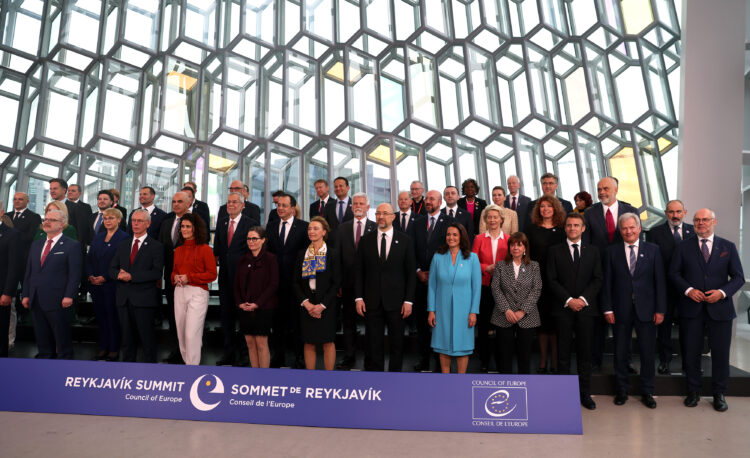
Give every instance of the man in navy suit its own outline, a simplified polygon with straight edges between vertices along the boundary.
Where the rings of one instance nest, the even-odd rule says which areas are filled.
[[[606,321],[614,327],[615,354],[616,394],[614,401],[615,405],[622,405],[627,401],[629,387],[628,368],[632,331],[636,331],[641,361],[640,382],[642,404],[650,408],[656,408],[656,402],[653,397],[654,392],[656,328],[663,320],[666,309],[666,280],[660,250],[655,244],[640,241],[641,225],[639,217],[633,213],[620,214],[617,224],[624,243],[610,245],[605,252],[604,269],[605,280],[601,306]]]
[[[41,224],[41,217],[37,214],[28,208],[29,198],[27,194],[22,192],[16,192],[13,198],[13,211],[10,215],[14,229],[19,232],[19,236],[18,240],[21,245],[19,271],[19,279],[23,281],[23,273],[25,268],[33,238]],[[11,316],[15,310],[17,318],[16,319],[10,318],[14,328],[9,331],[13,341],[15,340],[15,323],[28,317],[28,311],[22,307],[21,303],[20,290],[16,293],[16,300],[15,309],[11,311]]]
[[[279,269],[279,276],[278,305],[273,314],[273,324],[270,345],[272,352],[271,367],[286,367],[285,355],[287,347],[291,346],[295,353],[295,366],[299,368],[305,367],[302,358],[302,344],[299,331],[299,310],[300,304],[295,300],[292,287],[294,279],[294,270],[298,253],[309,246],[310,242],[307,233],[308,222],[295,218],[293,210],[296,205],[296,200],[293,196],[285,194],[278,197],[277,208],[278,219],[269,222],[266,227],[267,243],[268,250],[276,255]]]
[[[517,213],[519,227],[519,231],[523,231],[526,221],[530,219],[530,215],[529,214],[532,208],[530,207],[531,199],[528,197],[520,193],[521,183],[518,177],[512,174],[507,180],[508,195],[504,203],[504,206],[513,210]]]
[[[336,229],[340,224],[353,218],[352,208],[352,202],[348,195],[350,188],[348,180],[344,177],[338,177],[334,179],[334,193],[337,199],[330,199],[324,210],[324,217],[329,224],[331,235]]]
[[[414,318],[416,322],[418,337],[419,361],[415,368],[417,372],[430,371],[431,339],[431,329],[427,321],[427,294],[431,261],[437,249],[445,243],[446,230],[449,224],[454,221],[451,217],[440,212],[442,201],[440,191],[430,190],[424,199],[427,214],[417,219],[411,227],[409,232],[414,242],[414,246],[416,262],[416,274],[417,278],[414,307]]]
[[[319,179],[314,182],[314,186],[318,199],[310,205],[309,212],[310,218],[317,216],[324,216],[324,211],[327,204],[330,199],[328,182],[324,179]]]
[[[561,197],[557,196],[558,182],[558,177],[552,173],[547,172],[541,176],[540,181],[543,194],[549,194],[558,198],[566,214],[573,211],[573,206],[570,201],[565,200]],[[525,227],[531,224],[531,214],[538,200],[530,201],[529,207],[528,205],[529,210],[527,213],[527,220],[525,223]]]
[[[164,253],[163,246],[147,232],[151,221],[149,213],[146,209],[136,209],[131,214],[133,236],[120,244],[109,266],[109,276],[117,280],[116,301],[122,334],[122,345],[123,361],[136,362],[138,340],[141,340],[145,362],[156,363],[156,341],[154,329],[154,317],[161,298],[157,291],[157,284],[161,278],[164,265]]]
[[[251,219],[257,221],[259,225],[261,218],[261,214],[259,206],[246,200],[249,195],[249,191],[247,185],[244,185],[242,181],[238,180],[234,180],[230,185],[229,189],[230,193],[241,193],[244,201],[244,206],[242,209],[242,213]],[[216,220],[218,226],[218,221],[228,216],[227,208],[227,204],[223,204],[220,208]]]
[[[89,218],[89,223],[91,227],[89,245],[98,232],[106,232],[106,229],[103,224],[103,211],[113,207],[114,201],[113,196],[109,190],[99,190],[97,198],[97,204],[98,210],[96,213],[92,213]]]
[[[410,193],[407,191],[403,191],[399,193],[397,201],[399,211],[395,213],[395,218],[393,222],[393,228],[404,233],[408,233],[411,225],[420,215],[412,211],[412,199]]]
[[[705,329],[708,333],[711,352],[713,405],[716,411],[725,411],[728,407],[724,397],[727,390],[729,374],[729,353],[732,334],[732,322],[736,316],[732,296],[743,286],[745,279],[739,256],[734,243],[714,235],[716,220],[714,212],[705,208],[696,212],[693,221],[696,237],[685,240],[676,247],[670,267],[669,276],[675,288],[683,294],[678,303],[681,331],[684,341],[684,363],[687,381],[688,395],[684,402],[687,407],[695,407],[700,399],[701,381],[701,357]]]
[[[167,217],[167,213],[163,210],[155,206],[154,202],[155,198],[155,190],[149,186],[145,186],[140,189],[139,194],[139,202],[141,206],[140,208],[148,211],[150,218],[150,223],[147,230],[149,236],[155,239],[158,239],[162,222]],[[132,235],[133,231],[131,222],[133,214],[135,210],[132,211],[127,226],[127,232]]]
[[[666,276],[676,247],[685,239],[691,238],[695,235],[693,226],[683,221],[686,211],[683,204],[680,200],[673,200],[667,203],[665,213],[668,221],[649,230],[646,235],[646,240],[659,246],[664,264],[665,276]],[[673,350],[671,341],[672,335],[672,324],[675,317],[676,304],[682,294],[670,285],[667,289],[667,307],[663,322],[657,326],[657,342],[659,358],[658,373],[663,374],[670,374],[669,366],[672,358]]]
[[[20,233],[2,222],[4,211],[4,206],[0,202],[0,257],[3,261],[0,264],[0,357],[8,357],[9,343],[8,335],[9,331],[12,300],[16,294],[22,266],[23,243],[21,241]]]
[[[451,217],[464,226],[470,238],[470,242],[472,245],[475,234],[473,217],[468,211],[460,207],[457,203],[459,199],[459,194],[458,189],[454,186],[447,186],[444,190],[443,195],[446,205],[441,211],[442,213]]]
[[[219,266],[219,290],[221,325],[224,341],[223,356],[217,361],[217,365],[234,365],[237,348],[245,356],[247,347],[243,343],[240,347],[240,342],[236,332],[237,305],[234,299],[234,282],[237,265],[241,257],[245,255],[249,250],[246,239],[248,231],[253,227],[259,225],[258,221],[250,218],[242,212],[244,205],[244,197],[238,192],[233,192],[228,195],[226,207],[229,214],[217,221],[213,251]],[[244,356],[240,361],[244,363]]]
[[[72,305],[78,291],[82,268],[82,255],[81,244],[63,235],[62,230],[67,221],[66,216],[58,210],[51,210],[45,214],[43,229],[47,236],[32,243],[23,283],[22,303],[25,308],[30,308],[34,321],[34,327],[40,358],[47,359],[57,358],[64,359],[73,359],[72,333],[71,324],[73,312]]]

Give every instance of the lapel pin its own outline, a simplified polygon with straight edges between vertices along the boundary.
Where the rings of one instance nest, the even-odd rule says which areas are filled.
[[[645,256],[642,254],[640,254],[640,257],[642,258]]]
[[[395,240],[394,243],[398,244],[398,240]]]

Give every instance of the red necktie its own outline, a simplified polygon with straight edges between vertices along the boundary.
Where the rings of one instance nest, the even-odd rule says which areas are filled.
[[[615,225],[613,216],[610,209],[608,207],[606,214],[606,228],[607,230],[609,243],[612,243],[614,237],[615,231]]]
[[[53,241],[52,239],[48,239],[44,250],[42,254],[41,261],[40,265],[43,266],[47,256],[49,255]]]
[[[322,212],[323,202],[321,199],[319,202],[319,207],[318,214],[321,215],[322,215]]]
[[[235,221],[231,219],[230,224],[228,231],[228,246],[231,245],[232,240],[234,235],[235,230],[234,227]]]
[[[512,202],[511,209],[515,211],[517,206],[516,201],[516,196],[512,197]]]
[[[131,250],[130,259],[130,265],[132,266],[134,260],[137,254],[139,246],[139,240],[135,239]]]

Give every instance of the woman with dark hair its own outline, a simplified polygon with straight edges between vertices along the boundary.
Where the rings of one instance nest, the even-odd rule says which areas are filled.
[[[474,235],[478,234],[481,215],[482,212],[487,205],[487,202],[477,196],[480,188],[476,180],[472,178],[469,178],[464,181],[461,186],[461,194],[464,196],[457,201],[457,205],[471,214],[473,221],[474,231]]]
[[[207,243],[207,229],[203,220],[200,216],[192,213],[187,213],[181,218],[177,246],[174,253],[174,265],[171,278],[174,286],[174,305],[175,319],[181,355],[186,365],[199,365],[201,359],[202,337],[209,296],[208,284],[216,280],[217,276],[216,261],[211,248]]]
[[[583,214],[587,208],[591,207],[593,203],[592,197],[587,191],[581,191],[574,196],[575,207],[574,207],[573,211],[580,214]]]
[[[529,240],[523,233],[517,232],[510,237],[508,242],[509,248],[504,261],[498,262],[492,280],[492,289],[495,305],[491,320],[492,324],[498,327],[496,348],[500,363],[498,370],[502,373],[512,373],[513,355],[516,354],[519,374],[529,374],[531,353],[534,333],[534,329],[540,325],[539,313],[537,307],[537,301],[541,293],[542,282],[538,263],[530,259]]]
[[[439,355],[441,372],[449,374],[452,357],[456,357],[458,373],[465,373],[468,365],[468,359],[474,348],[474,329],[479,311],[482,278],[479,260],[476,254],[471,252],[468,233],[460,223],[452,222],[446,230],[446,242],[437,251],[431,262],[428,286],[428,323],[433,328],[431,346]]]
[[[248,230],[246,240],[249,250],[238,262],[234,282],[234,297],[239,309],[239,319],[240,331],[244,334],[248,350],[251,366],[255,368],[270,368],[270,353],[268,341],[272,325],[272,314],[277,305],[277,293],[279,278],[276,256],[266,249],[266,230],[261,226],[254,226]]]
[[[540,352],[540,362],[537,373],[547,373],[547,357],[549,349],[551,373],[556,372],[557,358],[557,344],[555,322],[552,312],[552,308],[555,301],[554,297],[549,289],[546,274],[546,261],[548,247],[565,242],[564,222],[566,214],[557,198],[550,194],[546,194],[539,198],[531,213],[531,224],[525,228],[525,233],[528,238],[531,258],[539,264],[543,282],[543,287],[538,303],[541,325],[537,331],[539,340]]]
[[[340,259],[339,253],[326,245],[330,228],[324,217],[317,216],[312,218],[308,226],[308,237],[311,242],[308,248],[300,251],[297,258],[293,288],[300,307],[300,326],[304,350],[305,368],[312,370],[316,368],[316,344],[322,344],[325,370],[333,370],[335,365],[336,305],[341,276]]]

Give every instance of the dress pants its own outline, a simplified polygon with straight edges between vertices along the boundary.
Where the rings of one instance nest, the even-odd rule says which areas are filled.
[[[616,384],[617,390],[628,392],[630,387],[628,375],[628,366],[631,360],[630,355],[631,341],[633,329],[635,329],[637,338],[641,364],[639,376],[641,394],[654,394],[655,361],[656,325],[651,321],[639,321],[633,310],[631,319],[626,321],[619,316],[615,316],[614,333],[615,348],[614,353]]]
[[[204,324],[208,306],[209,292],[201,287],[187,285],[186,286],[176,287],[174,295],[175,301],[175,319],[180,351],[186,365],[199,365],[201,358],[202,339]]]
[[[671,361],[673,353],[674,353],[671,339],[672,329],[672,325],[675,320],[675,305],[677,300],[672,293],[668,293],[667,300],[667,309],[662,323],[657,328],[657,339],[659,362],[663,364],[667,364]]]
[[[427,302],[428,284],[422,282],[417,279],[416,283],[415,300],[413,307],[414,319],[416,320],[418,348],[420,360],[420,363],[429,365],[432,353],[431,342],[431,336],[432,330],[427,321],[428,312],[427,311]]]
[[[506,328],[498,327],[496,341],[496,352],[498,364],[498,373],[509,374],[513,373],[513,355],[517,357],[518,374],[530,374],[530,363],[533,341],[535,333],[535,328],[522,328],[517,325],[513,325]]]
[[[121,328],[123,361],[128,362],[135,362],[137,359],[137,343],[140,338],[143,349],[144,361],[150,363],[156,363],[156,340],[154,328],[154,318],[156,311],[156,307],[138,307],[129,301],[123,306],[118,306],[117,309]]]
[[[687,389],[691,392],[700,392],[702,387],[701,366],[701,356],[703,348],[704,334],[704,329],[708,332],[709,344],[711,351],[712,373],[712,394],[726,394],[728,386],[729,370],[729,360],[732,329],[732,320],[718,321],[711,319],[706,310],[706,304],[698,316],[693,318],[681,317],[680,324],[680,331],[683,335],[685,350],[683,357],[687,379]]]
[[[11,302],[11,305],[7,306],[0,306],[0,357],[7,357],[9,352],[9,332],[11,319],[11,308],[15,306]]]
[[[72,332],[73,305],[64,309],[61,305],[52,310],[48,311],[42,310],[36,297],[31,306],[32,315],[34,323],[34,330],[39,352],[39,358],[44,359],[73,359]]]
[[[477,319],[477,331],[478,333],[477,344],[480,361],[482,367],[489,367],[490,357],[492,353],[489,331],[495,328],[490,321],[495,305],[493,295],[490,287],[486,286],[481,286],[480,310]],[[500,365],[499,354],[495,352],[496,363],[498,371],[500,371]],[[499,343],[496,342],[496,348],[499,348]]]
[[[231,282],[227,282],[219,284],[220,313],[221,327],[223,338],[223,353],[225,357],[233,358],[238,349],[243,347],[239,347],[239,337],[236,328],[238,308],[234,302],[233,285]]]
[[[557,318],[558,348],[558,370],[560,374],[570,374],[571,354],[574,335],[575,337],[577,364],[577,372],[579,376],[579,390],[582,395],[590,395],[591,361],[591,344],[595,320],[601,317],[586,315],[565,308]]]
[[[92,297],[93,306],[98,327],[99,341],[99,350],[114,353],[120,352],[121,330],[118,317],[118,313],[116,305],[116,297],[115,284],[105,285],[89,285],[90,293]]]
[[[299,311],[300,305],[293,296],[291,285],[293,281],[281,279],[278,295],[278,305],[273,311],[273,318],[272,331],[269,342],[272,353],[272,358],[271,367],[279,367],[286,366],[286,353],[287,349],[292,348],[298,360],[302,357],[302,350],[303,346],[301,338],[299,320]]]
[[[371,371],[384,371],[384,334],[386,324],[388,331],[390,352],[389,353],[389,372],[398,372],[402,371],[403,355],[403,345],[405,324],[401,314],[400,308],[390,311],[385,310],[381,304],[366,304],[367,309],[365,313],[366,339],[369,357],[366,358],[365,369]]]
[[[353,287],[342,287],[341,308],[342,306],[342,318],[344,358],[353,361],[356,359],[356,350],[357,320],[356,306],[354,302],[355,298],[355,293]]]

